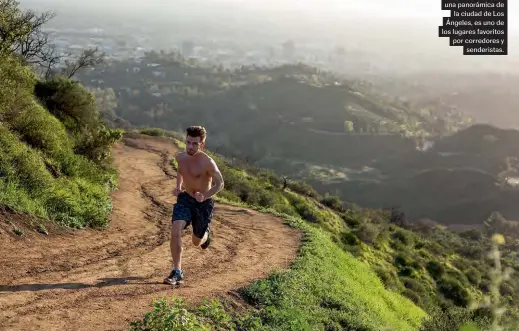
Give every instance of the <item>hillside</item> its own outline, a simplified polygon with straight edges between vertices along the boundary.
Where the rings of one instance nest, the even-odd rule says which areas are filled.
[[[34,73],[14,58],[6,56],[0,56],[0,77],[2,84],[0,95],[0,193],[0,204],[13,211],[29,213],[41,217],[54,220],[60,224],[76,227],[90,226],[94,227],[106,225],[111,208],[110,192],[117,186],[116,170],[111,166],[110,146],[119,139],[121,131],[107,129],[99,117],[95,104],[83,87],[77,83],[59,77],[49,81],[39,81]]]
[[[272,68],[248,67],[232,70],[216,65],[200,63],[192,59],[187,60],[177,53],[149,52],[142,59],[112,62],[97,69],[79,74],[78,78],[87,86],[114,90],[119,94],[120,103],[116,111],[118,115],[136,125],[158,126],[167,129],[175,129],[164,124],[164,119],[177,118],[176,124],[182,127],[196,119],[202,119],[211,124],[215,118],[228,125],[238,115],[238,123],[243,119],[292,123],[305,129],[313,129],[341,133],[387,133],[413,135],[448,132],[447,125],[453,128],[466,126],[463,118],[454,113],[440,115],[425,109],[412,109],[397,99],[391,99],[376,93],[364,82],[346,80],[331,73],[303,65],[288,65]],[[259,131],[262,127],[253,127]]]
[[[517,270],[519,266],[515,261],[515,231],[510,231],[513,226],[496,217],[490,219],[486,227],[480,231],[473,230],[457,235],[431,223],[413,223],[396,211],[360,209],[346,206],[335,196],[321,195],[302,183],[289,181],[287,188],[283,191],[283,180],[269,171],[255,168],[238,161],[226,160],[212,153],[226,179],[226,189],[221,195],[222,199],[254,208],[267,208],[304,220],[305,228],[311,233],[317,231],[331,237],[329,242],[319,235],[307,244],[313,247],[308,254],[319,254],[319,262],[309,264],[314,277],[319,277],[312,286],[319,286],[323,277],[327,277],[337,267],[342,268],[342,260],[350,255],[370,269],[358,272],[366,277],[373,272],[380,278],[386,288],[407,297],[433,317],[421,330],[438,330],[438,326],[448,323],[451,330],[459,330],[460,325],[470,320],[483,322],[489,312],[483,309],[473,312],[466,308],[490,293],[494,281],[491,275],[492,259],[484,253],[492,249],[489,238],[496,231],[506,231],[510,236],[506,238],[507,246],[501,246],[503,254],[503,263]],[[281,271],[280,276],[273,276],[241,290],[247,301],[263,309],[258,316],[266,329],[272,323],[288,320],[305,329],[316,316],[309,312],[309,320],[295,312],[308,309],[307,305],[312,305],[306,295],[292,291],[290,287],[296,285],[305,293],[299,276],[290,281],[289,285],[284,285],[286,273]],[[517,278],[512,278],[497,287],[509,306],[507,320],[512,320],[517,312],[511,308],[516,300]],[[349,269],[358,267],[348,266],[324,283],[332,282],[337,276],[344,285],[352,281]],[[214,319],[205,315],[195,308],[189,308],[193,318],[206,323],[214,323]],[[144,130],[149,135],[180,137],[160,130]],[[349,311],[347,298],[335,300],[341,311]],[[277,299],[268,297],[271,290],[277,293],[292,293]],[[353,292],[350,297],[367,299],[368,294]],[[231,313],[229,323],[243,323],[227,309],[227,313]],[[297,261],[291,270],[307,270],[305,265],[300,266]],[[285,310],[294,304],[294,315],[287,315]],[[341,290],[328,290],[328,295],[339,295]],[[332,265],[327,266],[328,252],[333,258]],[[375,317],[366,317],[366,324]],[[322,271],[314,269],[319,265],[323,267]],[[358,319],[347,323],[359,323]],[[312,282],[312,277],[303,282]],[[162,313],[167,305],[159,309]]]
[[[150,302],[159,296],[175,293],[194,303],[217,296],[235,297],[227,292],[269,275],[277,268],[288,267],[299,247],[300,233],[282,224],[281,218],[251,210],[218,204],[215,220],[216,242],[205,255],[197,255],[186,249],[186,259],[194,263],[185,270],[192,283],[179,291],[155,283],[169,268],[167,233],[171,200],[170,190],[174,185],[174,142],[128,135],[121,141],[123,131],[108,128],[104,120],[115,119],[104,106],[110,107],[110,93],[90,92],[82,85],[60,74],[38,77],[30,61],[35,59],[18,53],[19,45],[27,45],[41,37],[32,20],[37,17],[31,12],[23,13],[14,1],[8,1],[3,8],[2,31],[12,29],[0,39],[0,75],[3,83],[0,89],[1,121],[0,125],[2,190],[0,205],[2,209],[0,262],[0,329],[19,330],[42,328],[101,330],[128,327],[128,321],[142,315]],[[417,328],[425,313],[410,301],[385,289],[373,272],[337,247],[324,232],[306,231],[306,245],[300,250],[298,266],[265,282],[273,291],[270,295],[257,283],[242,294],[250,303],[263,304],[276,300],[277,312],[270,310],[270,321],[259,319],[260,323],[275,325],[282,321],[310,328],[317,326],[357,325],[372,330],[381,325],[400,329]],[[229,200],[255,202],[295,215],[304,210],[315,213],[315,208],[296,193],[287,197],[270,193],[274,187],[265,187],[259,177],[255,179],[257,191],[242,171],[227,169],[228,190],[234,174],[235,188],[222,195]],[[340,268],[324,268],[313,292],[300,292],[297,287],[315,283],[315,276],[303,281],[304,269],[315,267],[316,260],[328,262],[321,267],[331,266],[340,257]],[[299,309],[293,310],[294,305],[280,299],[274,284],[299,295]],[[353,308],[363,304],[363,312],[355,316],[346,312],[336,314],[337,303]],[[320,212],[314,215],[329,215],[328,227],[340,229],[344,227],[339,217],[330,212]],[[339,288],[345,281],[357,296],[353,298]],[[301,316],[301,308],[310,312],[317,307],[323,308],[319,314]],[[363,272],[366,277],[361,280],[340,270]],[[292,225],[304,230],[304,224],[293,219]],[[335,295],[324,290],[324,285],[335,287]],[[241,305],[239,297],[234,304]],[[259,323],[253,318],[249,323]]]
[[[500,129],[490,125],[479,124],[470,127],[455,134],[446,137],[436,143],[433,147],[433,151],[442,152],[484,155],[490,157],[494,157],[498,159],[502,159],[506,157],[519,157],[519,148],[516,143],[519,139],[519,131],[511,129]]]
[[[394,96],[405,97],[410,103],[420,107],[429,107],[437,109],[444,109],[455,108],[460,111],[475,118],[476,122],[486,123],[503,128],[510,128],[519,129],[519,123],[515,110],[519,105],[519,94],[511,86],[518,84],[518,75],[514,73],[499,74],[481,70],[475,70],[471,72],[425,71],[414,74],[402,74],[390,77],[377,77],[375,84],[377,89]]]
[[[215,293],[206,285],[171,291],[171,295],[185,299],[174,304],[160,300],[146,320],[134,323],[132,330],[142,330],[153,325],[152,330],[164,330],[166,318],[176,322],[182,315],[197,330],[201,324],[219,326],[226,330],[245,325],[250,329],[269,329],[273,326],[291,325],[299,330],[330,329],[356,326],[366,330],[378,330],[382,324],[396,330],[418,330],[418,320],[424,313],[396,293],[407,296],[434,317],[423,330],[437,330],[435,326],[445,322],[448,315],[455,319],[453,327],[480,318],[466,310],[456,312],[455,307],[464,307],[492,289],[491,264],[482,253],[488,243],[484,233],[471,232],[459,237],[438,228],[425,235],[400,228],[406,223],[384,211],[345,209],[337,198],[319,195],[309,187],[291,181],[285,191],[281,190],[283,181],[271,173],[252,168],[244,169],[212,153],[224,175],[227,189],[219,196],[219,202],[242,204],[270,213],[283,212],[291,225],[304,232],[303,245],[291,268],[270,274],[276,265],[287,266],[286,254],[294,254],[297,244],[286,242],[288,238],[297,239],[293,231],[280,225],[275,230],[268,216],[219,204],[216,219],[217,241],[215,253],[220,257],[232,241],[239,252],[231,248],[232,255],[245,257],[217,270],[230,273],[220,279],[229,279],[229,283],[219,282]],[[86,232],[63,236],[53,232],[47,241],[30,228],[22,228],[32,243],[2,234],[8,243],[2,246],[2,291],[7,299],[1,307],[9,329],[26,329],[42,311],[29,308],[46,307],[46,319],[39,318],[38,326],[87,325],[97,330],[121,326],[120,321],[143,313],[150,302],[166,295],[163,286],[154,283],[167,267],[167,236],[164,228],[171,203],[167,187],[174,187],[175,165],[171,158],[180,142],[130,134],[115,148],[115,159],[120,173],[119,190],[113,195],[114,207],[110,227],[102,233]],[[239,228],[231,222],[261,224],[263,216],[266,223],[247,234],[258,237],[262,245],[248,246],[254,239],[233,233]],[[250,310],[232,296],[220,296],[226,283],[240,294],[246,302],[259,310]],[[514,301],[516,281],[510,280],[501,285],[501,292],[511,305]],[[266,279],[253,282],[239,281],[237,270],[260,273]],[[508,250],[515,246],[505,246],[503,263],[518,268]],[[190,271],[193,276],[215,274],[204,267]],[[74,320],[57,318],[64,306]],[[189,313],[178,316],[174,309],[187,308]],[[449,310],[442,315],[435,315],[438,306]],[[133,310],[129,311],[123,300],[130,300]],[[197,258],[188,249],[186,253],[190,260]],[[209,292],[197,293],[190,289],[202,288]],[[100,305],[111,307],[107,310],[93,309]],[[147,130],[152,135],[160,135],[160,131]],[[237,262],[255,265],[237,267]],[[215,260],[201,255],[203,262]],[[69,275],[64,283],[62,277],[63,271]],[[208,303],[202,302],[205,297],[213,298]],[[17,304],[19,308],[9,306],[9,302]],[[69,247],[65,252],[57,247]],[[38,311],[36,316],[26,311]]]
[[[102,231],[75,231],[64,228],[56,228],[45,236],[32,229],[29,222],[20,222],[5,214],[25,234],[21,237],[9,232],[10,226],[2,223],[0,227],[0,330],[58,329],[63,330],[126,330],[129,326],[128,319],[139,319],[152,301],[164,296],[178,295],[193,303],[200,303],[202,299],[224,294],[231,300],[233,296],[225,293],[259,278],[266,277],[277,268],[284,268],[296,256],[300,238],[299,232],[286,226],[276,217],[217,203],[215,215],[215,240],[211,250],[202,255],[189,245],[185,250],[187,286],[181,289],[172,289],[160,282],[170,269],[169,234],[170,207],[174,201],[170,192],[175,183],[175,173],[170,163],[177,150],[170,141],[127,134],[114,148],[115,165],[119,173],[118,189],[112,196],[113,208],[109,227]],[[189,239],[190,234],[186,232],[184,240]]]
[[[513,180],[517,177],[517,163],[519,152],[515,143],[519,137],[519,131],[499,129],[488,125],[475,125],[435,141],[431,148],[424,152],[416,151],[388,156],[367,164],[372,169],[369,174],[351,176],[348,181],[340,178],[335,180],[304,174],[308,181],[321,191],[339,192],[343,199],[368,207],[400,207],[410,219],[429,218],[445,224],[469,224],[479,226],[496,210],[508,219],[519,220],[519,210],[514,202],[519,198],[519,191]]]
[[[40,39],[29,14],[18,10],[16,1],[6,0],[0,30],[12,30],[0,36],[0,149],[0,219],[0,330],[54,329],[87,330],[332,330],[459,331],[470,322],[487,331],[491,323],[506,326],[505,331],[517,330],[519,279],[508,274],[519,270],[517,255],[519,227],[494,212],[480,229],[453,233],[433,222],[408,220],[399,210],[361,208],[327,193],[318,193],[312,186],[232,158],[225,157],[215,149],[208,150],[223,173],[226,189],[218,194],[214,220],[215,242],[208,250],[199,252],[185,242],[186,287],[174,288],[159,283],[170,268],[168,236],[176,175],[175,153],[185,148],[183,133],[152,128],[134,131],[110,129],[111,125],[125,124],[115,111],[112,92],[88,89],[59,70],[50,76],[38,76],[30,58],[16,47]],[[334,92],[338,85],[326,86],[322,82],[334,78],[325,73],[304,82],[279,76],[261,82],[245,95],[257,104],[264,101],[255,93],[262,89],[275,96],[278,89],[294,87],[290,95],[303,91],[311,96],[304,103],[287,101],[281,93],[275,102],[300,109],[304,116],[322,95],[327,96],[325,123],[340,119],[339,104],[354,100],[363,106],[362,114],[405,114],[407,120],[418,115],[359,95],[359,90]],[[338,154],[322,139],[311,154],[289,148],[282,136],[299,142],[302,128],[290,131],[291,122],[282,121],[274,132],[257,132],[273,150],[278,142],[278,153],[290,152],[287,157],[315,158]],[[192,108],[211,99],[227,102],[247,100],[233,93],[250,89],[234,77],[224,86],[207,83],[208,100],[197,99],[199,89],[187,89],[177,104]],[[393,134],[378,148],[376,142],[383,142],[381,133],[366,135],[359,131],[345,135],[360,166],[371,154],[353,146],[372,138],[379,151],[389,150],[393,143],[407,146],[391,156],[404,155],[412,140]],[[462,176],[475,177],[480,189],[489,190],[497,176],[470,168]],[[409,175],[424,186],[437,179],[438,171],[422,170]],[[203,77],[210,69],[222,76],[233,74],[219,68],[203,67],[184,61],[182,65]],[[171,106],[163,104],[149,113],[135,113],[163,121]],[[214,136],[224,146],[221,130],[210,128],[208,141]],[[512,172],[515,164],[505,148],[506,172]],[[439,172],[447,184],[455,183],[450,170]],[[316,126],[307,128],[320,137],[330,137],[330,132],[319,132]],[[233,131],[220,122],[224,107],[216,112],[222,130]],[[180,119],[169,119],[168,126],[184,126]],[[365,166],[358,176],[372,176],[372,171]],[[241,75],[253,75],[255,68],[244,68]],[[248,134],[247,126],[238,128],[237,133]],[[268,102],[260,106],[271,109],[276,107]],[[272,160],[284,154],[267,154]],[[386,174],[374,171],[383,180]]]

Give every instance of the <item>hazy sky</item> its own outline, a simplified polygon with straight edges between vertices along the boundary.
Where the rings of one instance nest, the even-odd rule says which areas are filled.
[[[441,0],[91,0],[87,1],[71,0],[19,0],[25,6],[37,5],[59,12],[61,5],[76,9],[81,6],[106,14],[114,13],[121,17],[127,17],[123,12],[132,13],[133,21],[140,16],[160,22],[174,22],[180,15],[185,20],[194,22],[195,18],[200,19],[210,28],[216,20],[227,24],[237,31],[242,30],[246,33],[260,31],[266,27],[273,29],[282,38],[289,38],[291,34],[297,33],[301,36],[309,36],[323,39],[332,36],[339,42],[363,41],[367,44],[381,42],[381,50],[389,44],[393,50],[406,52],[410,46],[414,49],[433,50],[447,57],[452,56],[459,60],[463,49],[456,47],[450,47],[448,38],[438,38],[438,26],[442,24],[442,18],[451,13],[441,10]],[[515,58],[519,58],[519,0],[509,0],[508,4],[509,56],[505,57],[488,56],[464,57],[462,61],[481,61],[491,64],[504,64]],[[238,19],[230,19],[236,12]],[[399,35],[395,36],[395,30],[399,30]]]
[[[102,7],[106,9],[111,8],[123,8],[127,10],[148,8],[152,10],[160,8],[162,13],[173,12],[184,8],[203,10],[205,6],[208,11],[220,7],[240,9],[252,9],[258,12],[286,12],[316,18],[331,18],[345,20],[352,16],[358,17],[361,15],[382,17],[407,18],[423,19],[425,24],[441,22],[442,16],[447,16],[449,12],[441,10],[441,0],[108,0],[90,0],[85,2],[74,0],[21,0],[21,3],[56,4],[74,6]],[[509,29],[519,32],[519,1],[508,0],[508,23]]]
[[[211,5],[215,4],[226,5],[234,5],[237,7],[242,7],[261,8],[271,10],[284,10],[288,9],[299,10],[303,10],[309,12],[334,13],[337,15],[343,15],[353,11],[379,15],[386,13],[391,16],[404,16],[441,17],[442,13],[440,0],[365,0],[361,1],[355,0],[191,0],[189,1],[183,0],[90,0],[80,4],[88,6],[109,6],[142,8],[143,7],[155,7],[172,8],[189,3],[195,3],[203,6],[204,4]],[[79,1],[63,0],[21,0],[21,3],[58,3],[65,4],[74,2],[74,5],[80,5]],[[510,21],[517,23],[517,19],[519,4],[514,1],[508,1],[509,15],[513,15],[516,19],[511,18]]]

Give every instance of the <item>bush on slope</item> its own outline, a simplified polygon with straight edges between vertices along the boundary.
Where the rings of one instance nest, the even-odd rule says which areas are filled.
[[[0,130],[0,204],[15,210],[54,220],[63,225],[75,227],[106,225],[111,208],[110,194],[116,183],[116,172],[111,165],[109,157],[109,148],[122,136],[120,131],[106,129],[103,123],[97,119],[92,111],[95,107],[86,90],[80,84],[61,78],[56,78],[65,85],[75,86],[74,94],[59,85],[54,91],[54,95],[60,95],[58,102],[62,110],[74,111],[93,121],[85,127],[87,121],[80,117],[77,123],[81,129],[69,127],[64,119],[50,113],[34,94],[36,86],[50,84],[52,82],[40,82],[30,68],[9,56],[1,56],[0,65]],[[67,102],[79,97],[92,102],[80,105]],[[83,141],[78,144],[76,137],[83,135]],[[83,146],[84,153],[78,152],[77,146]],[[90,132],[91,140],[87,138],[86,132]]]

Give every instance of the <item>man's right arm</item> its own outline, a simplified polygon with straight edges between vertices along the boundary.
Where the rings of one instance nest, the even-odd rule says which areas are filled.
[[[183,183],[183,179],[181,174],[179,173],[177,173],[177,183],[176,187],[180,192]]]
[[[176,188],[177,194],[181,192],[182,190],[183,178],[179,171],[178,167],[180,158],[180,153],[176,155],[175,158],[177,165],[177,181]]]

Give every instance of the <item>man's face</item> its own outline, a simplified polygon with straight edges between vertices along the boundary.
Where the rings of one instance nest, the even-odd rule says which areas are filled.
[[[192,156],[197,154],[204,146],[205,142],[202,142],[200,137],[195,137],[187,136],[186,141],[186,150],[187,154]]]

